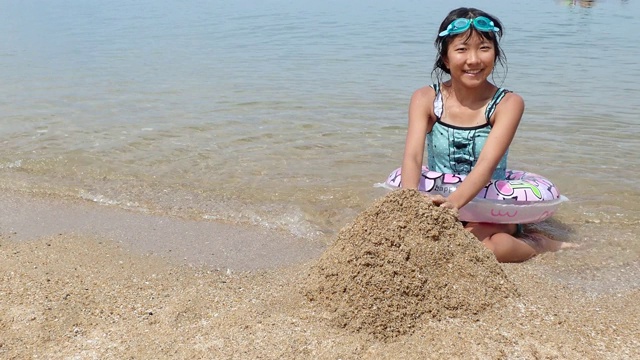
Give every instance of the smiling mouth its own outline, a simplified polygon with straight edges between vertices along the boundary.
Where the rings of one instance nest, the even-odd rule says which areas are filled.
[[[465,74],[475,75],[481,73],[482,70],[468,70],[463,72],[467,73]]]

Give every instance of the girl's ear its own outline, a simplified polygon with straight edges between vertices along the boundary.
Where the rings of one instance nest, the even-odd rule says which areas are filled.
[[[447,69],[450,69],[449,64],[448,57],[446,56],[442,56],[442,61],[444,65]]]

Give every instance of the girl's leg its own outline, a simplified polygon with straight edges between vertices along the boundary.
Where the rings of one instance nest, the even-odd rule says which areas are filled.
[[[485,246],[493,252],[499,262],[520,262],[525,261],[533,257],[539,253],[533,245],[506,233],[497,233],[482,241]]]
[[[554,240],[540,233],[524,233],[517,236],[522,240],[530,244],[535,248],[538,253],[548,252],[552,252],[564,249],[578,248],[581,245],[574,243]]]
[[[529,259],[539,253],[535,247],[528,242],[512,236],[516,231],[516,224],[499,224],[477,223],[468,223],[464,228],[472,233],[489,249],[493,252],[499,262],[521,262]]]
[[[579,247],[578,244],[559,241],[551,239],[544,235],[539,233],[524,234],[512,235],[516,233],[516,225],[508,224],[468,223],[465,228],[476,236],[489,249],[493,252],[499,262],[521,262],[527,260],[536,255],[546,252]]]

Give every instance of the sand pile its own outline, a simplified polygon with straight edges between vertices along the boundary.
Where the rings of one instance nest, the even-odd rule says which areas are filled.
[[[382,339],[391,338],[408,333],[427,318],[439,319],[477,314],[515,294],[515,287],[508,279],[493,255],[472,235],[465,230],[450,211],[433,205],[415,190],[397,190],[380,199],[340,231],[336,240],[311,269],[305,288],[307,298],[324,310],[326,315],[333,324],[355,331],[364,331]]]

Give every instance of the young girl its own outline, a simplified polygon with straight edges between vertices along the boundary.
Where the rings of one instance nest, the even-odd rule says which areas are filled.
[[[470,202],[491,179],[505,179],[508,149],[517,129],[525,107],[523,99],[518,95],[503,88],[499,88],[489,81],[496,63],[505,63],[499,43],[504,28],[497,18],[475,8],[461,8],[451,11],[441,24],[435,44],[438,52],[434,68],[438,83],[416,90],[411,99],[409,110],[409,123],[402,166],[402,187],[416,189],[420,178],[426,137],[429,169],[444,173],[466,174],[466,178],[456,190],[446,198],[439,196],[429,198],[437,204],[456,211]],[[559,249],[567,245],[541,236],[523,236],[520,226],[511,224],[466,223],[464,228],[471,232],[489,248],[500,262],[518,262],[526,260],[541,252]],[[442,82],[443,73],[450,75],[450,80]]]

